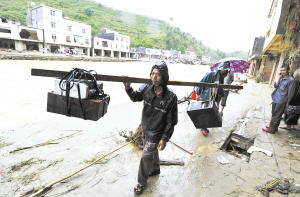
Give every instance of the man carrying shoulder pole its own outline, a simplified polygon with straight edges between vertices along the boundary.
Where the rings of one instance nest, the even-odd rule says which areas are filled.
[[[178,121],[177,98],[176,94],[169,88],[167,86],[169,78],[167,65],[163,60],[152,67],[150,75],[152,81],[152,85],[146,84],[142,85],[137,91],[132,88],[128,82],[124,82],[125,89],[128,95],[133,102],[139,101],[144,101],[144,105],[142,113],[142,129],[144,133],[145,142],[138,172],[138,183],[134,190],[135,194],[142,194],[147,184],[148,177],[155,175],[160,174],[159,155],[158,150],[162,151],[173,134],[174,128]]]

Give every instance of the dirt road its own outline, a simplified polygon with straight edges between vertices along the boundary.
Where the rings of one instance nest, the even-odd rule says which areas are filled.
[[[14,196],[33,187],[37,189],[80,169],[100,157],[121,146],[125,143],[125,139],[119,136],[119,132],[126,131],[135,131],[140,121],[143,104],[131,102],[126,94],[122,83],[110,82],[104,82],[104,91],[112,97],[107,114],[98,121],[87,121],[46,112],[47,98],[47,92],[53,90],[54,78],[36,77],[30,76],[30,68],[54,69],[67,71],[74,67],[93,69],[102,74],[121,75],[148,78],[152,62],[140,63],[121,63],[38,61],[24,61],[2,60],[0,65],[2,73],[0,88],[1,93],[0,116],[0,196]],[[270,118],[271,104],[270,96],[272,89],[268,84],[257,84],[250,80],[239,93],[230,93],[223,117],[223,128],[212,128],[208,137],[204,137],[199,130],[195,128],[186,112],[187,104],[179,104],[179,122],[172,137],[172,141],[195,154],[190,155],[169,143],[164,151],[160,152],[160,159],[166,160],[184,161],[185,166],[162,166],[161,175],[149,178],[149,184],[142,196],[262,196],[254,187],[268,181],[280,177],[280,173],[284,178],[294,178],[296,183],[300,183],[299,172],[300,167],[299,148],[289,144],[300,144],[299,130],[291,132],[280,129],[277,135],[267,135],[261,129]],[[137,173],[141,151],[130,145],[109,156],[100,163],[90,167],[61,183],[56,184],[47,195],[75,196],[134,196],[133,188],[136,184]],[[278,164],[277,168],[274,155],[270,157],[261,152],[255,152],[251,154],[249,162],[220,150],[231,131],[249,138],[255,137],[254,145],[269,151],[274,147]],[[205,73],[210,70],[208,66],[173,64],[169,64],[170,80],[187,81],[199,81]],[[191,87],[170,86],[180,99],[192,91]],[[227,158],[228,164],[220,164],[220,158]],[[11,153],[17,148],[34,147]],[[137,88],[142,84],[132,84],[133,88]],[[269,196],[280,196],[276,192]]]

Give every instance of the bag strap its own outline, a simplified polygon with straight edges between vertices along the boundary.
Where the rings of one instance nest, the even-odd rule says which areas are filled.
[[[79,102],[83,116],[83,119],[87,119],[85,117],[85,110],[83,108],[81,100],[80,89],[80,82],[77,83],[78,96]]]

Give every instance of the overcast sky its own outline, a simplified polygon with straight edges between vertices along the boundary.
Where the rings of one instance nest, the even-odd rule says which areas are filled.
[[[182,1],[158,0],[145,1],[137,0],[94,0],[117,10],[127,10],[139,14],[164,20],[175,26],[179,27],[182,31],[190,33],[199,40],[202,40],[205,45],[214,49],[218,49],[225,52],[232,52],[238,50],[249,51],[253,44],[255,37],[264,36],[271,25],[268,16],[270,9],[273,0],[186,0]],[[169,19],[173,17],[173,22]]]

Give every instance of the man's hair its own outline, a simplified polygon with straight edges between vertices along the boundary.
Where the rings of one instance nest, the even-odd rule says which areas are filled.
[[[286,68],[288,72],[290,69],[291,68],[287,65],[282,65],[281,68]]]
[[[300,74],[300,68],[296,70],[295,69],[294,74],[296,74],[299,78]]]
[[[154,68],[158,69],[162,77],[162,80],[160,85],[165,86],[167,85],[169,79],[168,68],[168,67],[166,63],[167,62],[161,61],[157,63],[152,67],[150,75],[151,75],[152,72]]]

